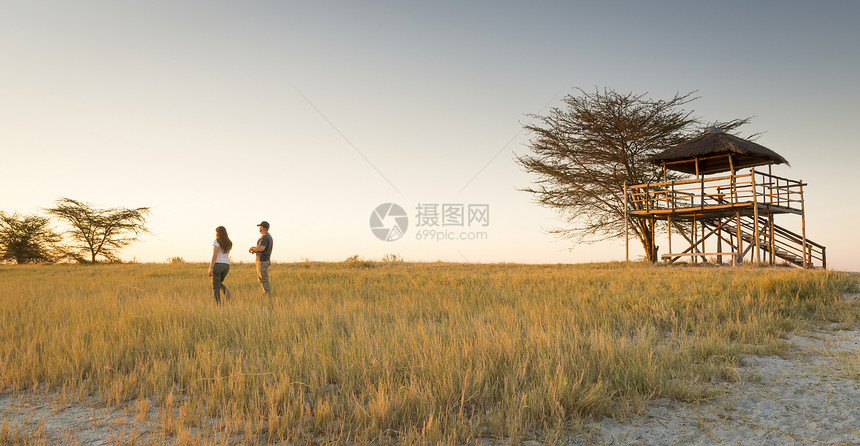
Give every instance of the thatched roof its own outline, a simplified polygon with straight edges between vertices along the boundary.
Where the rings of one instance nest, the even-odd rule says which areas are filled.
[[[660,165],[666,164],[666,168],[686,173],[696,174],[696,160],[698,157],[699,174],[708,174],[731,171],[727,154],[732,154],[732,163],[735,169],[771,164],[789,164],[783,157],[769,149],[756,143],[728,134],[717,128],[713,127],[700,136],[670,148],[652,157],[651,162]]]

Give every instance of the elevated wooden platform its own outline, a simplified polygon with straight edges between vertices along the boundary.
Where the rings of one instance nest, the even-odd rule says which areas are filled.
[[[671,263],[687,257],[693,264],[699,259],[707,262],[707,256],[715,257],[721,263],[724,256],[731,259],[733,264],[740,263],[747,255],[751,261],[773,263],[779,259],[800,267],[812,267],[817,263],[826,268],[825,247],[806,239],[803,191],[804,183],[751,169],[747,172],[727,174],[712,177],[700,176],[694,179],[633,185],[625,187],[626,218],[650,219],[653,233],[654,221],[665,221],[669,232],[668,252],[659,256]],[[791,214],[801,216],[801,235],[774,224],[774,215]],[[688,241],[688,247],[682,251],[672,251],[672,231]],[[706,241],[715,239],[716,243],[709,249],[705,249]]]
[[[739,213],[743,216],[754,216],[756,212],[755,206],[760,215],[766,215],[789,214],[802,215],[802,210],[795,209],[781,206],[762,203],[746,202],[740,202],[738,203],[701,205],[699,206],[670,209],[664,209],[660,208],[649,210],[637,210],[629,211],[629,215],[636,217],[648,217],[653,216],[659,220],[667,220],[671,218],[676,220],[687,221],[694,219],[707,219],[732,217]]]

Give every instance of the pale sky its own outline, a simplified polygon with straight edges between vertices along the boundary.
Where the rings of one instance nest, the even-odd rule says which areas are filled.
[[[860,190],[857,126],[860,85],[860,2],[787,2],[438,2],[8,1],[0,1],[0,145],[3,165],[0,210],[32,214],[64,196],[102,206],[151,207],[150,236],[121,252],[122,259],[160,262],[177,255],[191,261],[208,261],[215,226],[225,225],[235,245],[233,261],[253,261],[246,251],[258,238],[256,223],[270,221],[275,261],[342,260],[354,254],[374,260],[391,253],[413,261],[527,262],[570,263],[624,259],[623,241],[574,247],[544,231],[563,224],[554,211],[538,207],[522,189],[534,180],[514,162],[514,155],[526,153],[528,113],[543,113],[576,86],[649,94],[656,99],[694,90],[702,97],[689,106],[706,121],[756,116],[744,133],[767,132],[756,141],[782,155],[792,164],[775,168],[775,174],[806,181],[807,237],[826,246],[830,267],[860,271],[860,218],[855,191]],[[418,204],[489,205],[489,224],[463,229],[485,233],[485,240],[417,241],[422,229],[415,226]],[[410,226],[402,239],[388,242],[377,239],[369,228],[372,209],[389,201],[406,208]],[[643,254],[637,241],[631,256]],[[783,216],[788,227],[795,217]]]

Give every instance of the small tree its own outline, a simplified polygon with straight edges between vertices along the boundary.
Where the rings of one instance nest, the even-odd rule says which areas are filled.
[[[28,263],[50,262],[56,258],[56,247],[61,237],[50,228],[48,218],[35,215],[19,216],[16,212],[10,215],[0,212],[0,261],[13,261],[19,264]]]
[[[677,94],[669,100],[654,100],[630,93],[622,94],[606,89],[592,93],[577,88],[579,95],[569,95],[564,98],[565,108],[553,108],[547,116],[531,115],[539,123],[523,126],[534,135],[528,144],[533,154],[516,157],[527,172],[537,175],[536,187],[521,189],[533,194],[539,204],[558,210],[571,226],[549,231],[577,243],[624,237],[624,184],[638,184],[663,181],[663,171],[648,161],[651,156],[698,135],[705,128],[714,125],[728,132],[749,122],[750,118],[736,119],[732,121],[705,123],[682,108],[694,100],[693,93]],[[630,229],[641,242],[649,260],[656,261],[651,219],[630,219]],[[678,178],[670,172],[666,174],[669,181]]]
[[[46,210],[50,213],[62,219],[72,228],[65,233],[73,240],[64,253],[74,259],[83,262],[96,262],[99,256],[108,261],[117,261],[119,251],[148,231],[145,225],[150,208],[144,207],[131,209],[125,208],[115,208],[99,209],[89,203],[77,201],[69,198],[61,198],[56,201],[55,207]]]

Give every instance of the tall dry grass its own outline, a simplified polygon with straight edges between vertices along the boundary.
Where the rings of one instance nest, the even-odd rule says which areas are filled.
[[[516,441],[536,432],[550,441],[583,417],[606,415],[624,416],[657,396],[697,401],[710,395],[709,382],[734,379],[740,352],[779,353],[784,332],[822,321],[854,325],[860,310],[840,296],[855,286],[855,277],[845,273],[765,268],[694,268],[615,264],[581,265],[491,265],[310,262],[272,266],[273,300],[261,300],[252,265],[233,265],[226,282],[237,296],[220,307],[211,298],[204,264],[0,266],[0,389],[49,389],[72,401],[91,394],[108,404],[160,409],[162,430],[190,442],[265,441],[367,443],[394,438],[403,443],[457,443],[484,436],[504,436]]]

